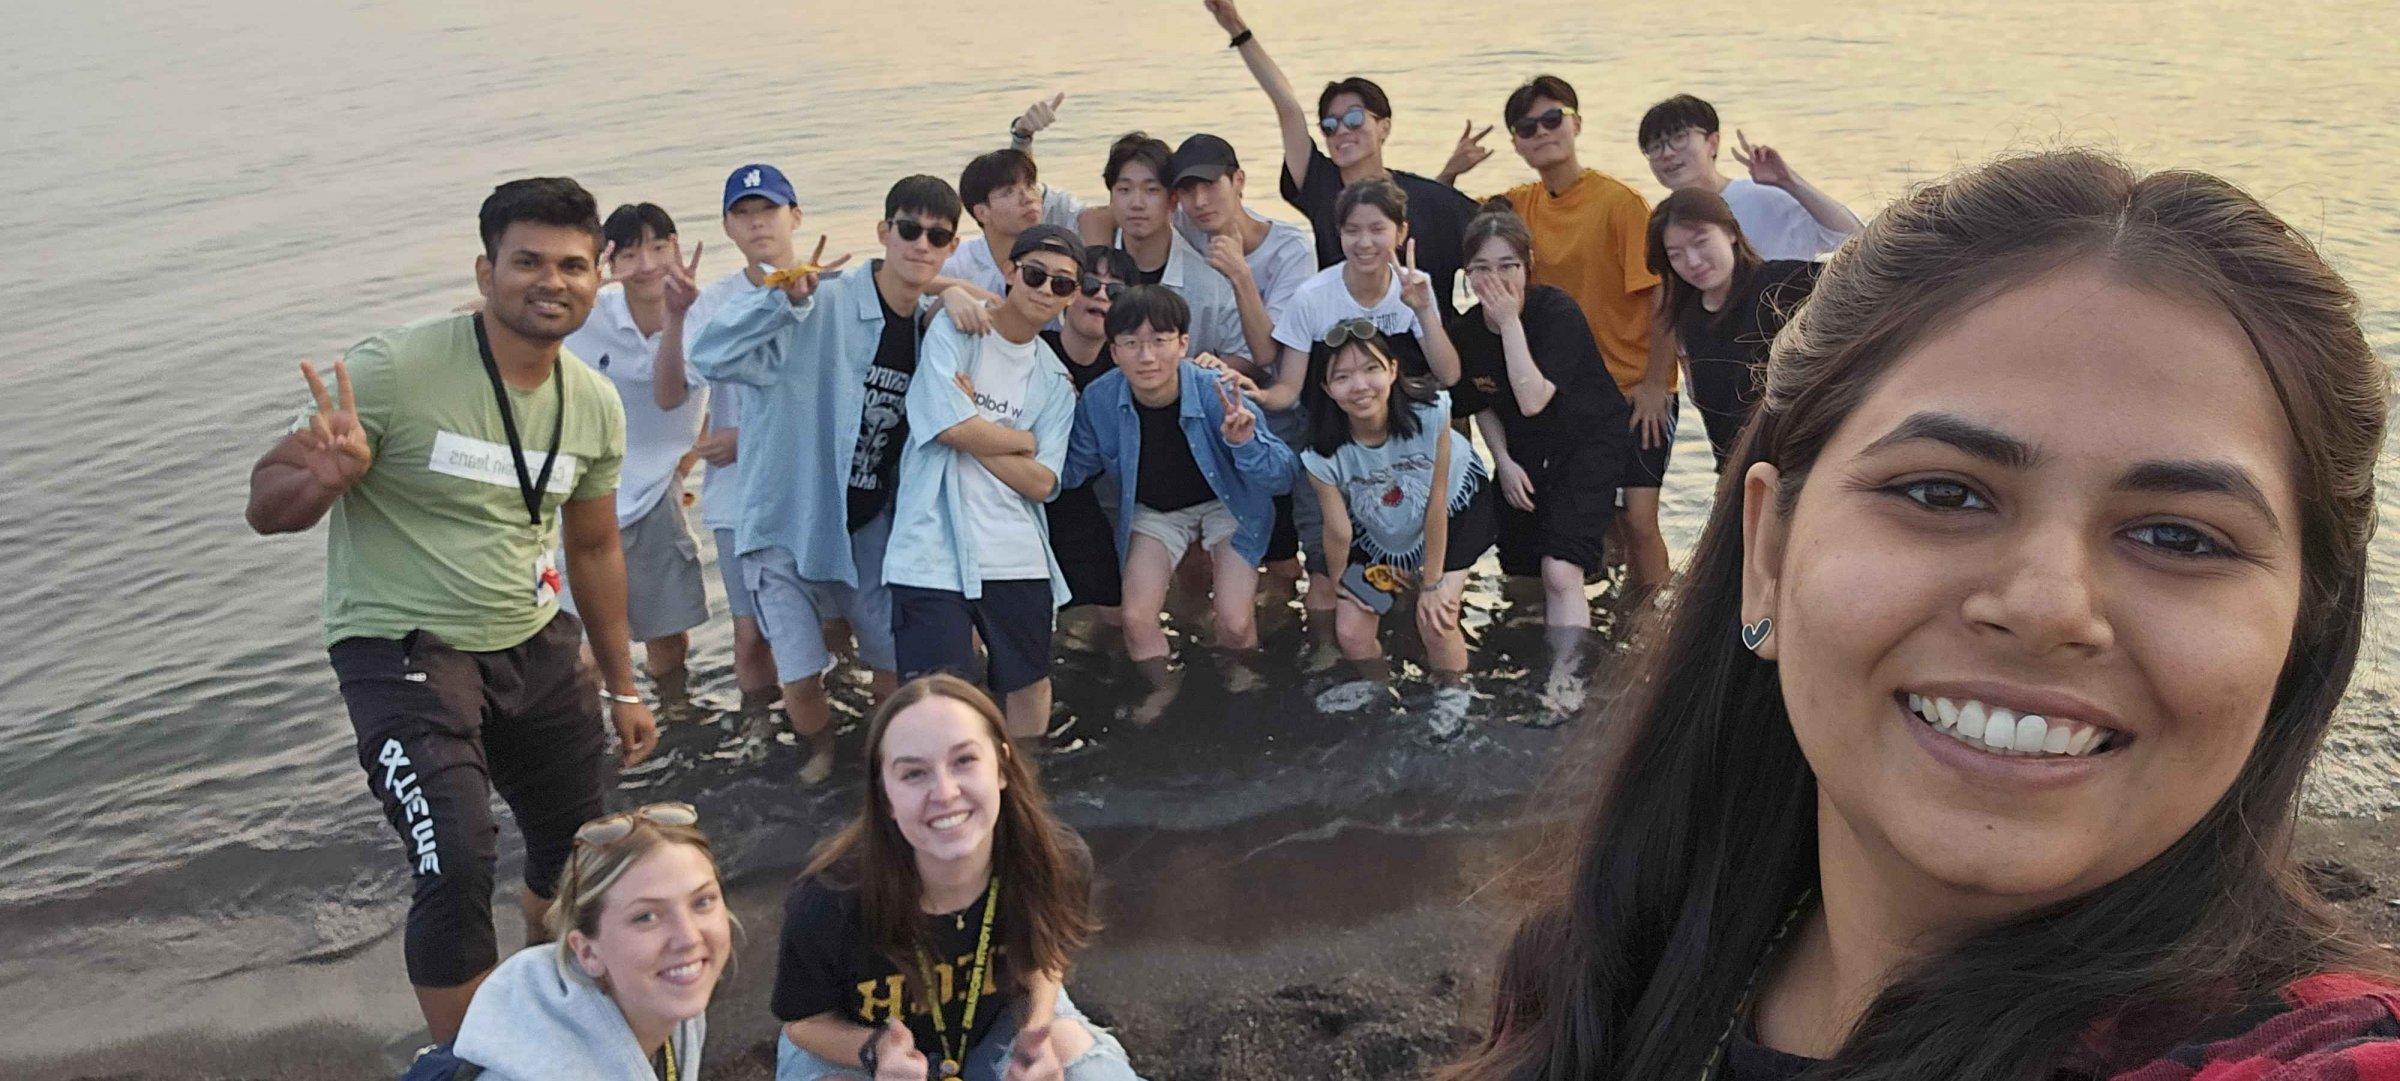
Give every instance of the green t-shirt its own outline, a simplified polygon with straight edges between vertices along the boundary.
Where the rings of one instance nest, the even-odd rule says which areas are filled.
[[[538,477],[559,420],[557,380],[565,379],[566,422],[542,505],[541,527],[531,525],[503,422],[478,350],[471,314],[435,317],[367,338],[345,355],[361,421],[374,455],[369,472],[330,509],[323,611],[327,646],[351,637],[398,638],[418,629],[434,632],[457,649],[480,652],[512,648],[545,626],[557,610],[558,575],[549,572],[559,541],[560,503],[613,498],[624,449],[623,405],[610,382],[562,348],[552,378],[534,390],[507,388],[529,477]]]

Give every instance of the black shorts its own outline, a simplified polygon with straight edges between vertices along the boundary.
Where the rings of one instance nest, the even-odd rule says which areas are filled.
[[[1511,576],[1539,576],[1541,559],[1552,558],[1577,566],[1589,576],[1601,570],[1604,540],[1615,514],[1615,493],[1610,479],[1621,475],[1632,454],[1630,432],[1616,438],[1595,437],[1544,453],[1540,443],[1528,439],[1523,450],[1512,444],[1512,453],[1531,453],[1517,459],[1533,485],[1534,511],[1519,510],[1500,493],[1494,492],[1499,528],[1499,559],[1503,572]]]
[[[1294,515],[1294,498],[1288,494],[1273,497],[1272,504],[1275,515],[1262,563],[1275,563],[1297,558],[1300,551],[1300,538]],[[1298,483],[1307,484],[1304,476]]]
[[[891,585],[893,632],[900,678],[905,681],[941,670],[973,679],[975,664],[973,640],[980,633],[988,655],[987,687],[997,695],[1005,695],[1050,678],[1055,610],[1048,579],[984,581],[981,599],[969,600],[960,592]]]
[[[1066,607],[1085,605],[1112,607],[1122,604],[1121,562],[1116,549],[1115,532],[1102,507],[1092,483],[1063,491],[1045,507],[1051,548],[1072,595]]]
[[[494,966],[499,958],[492,914],[498,829],[488,799],[495,789],[508,804],[526,839],[525,883],[538,895],[552,897],[579,826],[603,812],[606,738],[596,679],[580,663],[582,624],[563,611],[530,639],[507,650],[479,653],[456,650],[432,632],[416,631],[400,639],[349,638],[328,650],[356,734],[359,760],[414,873],[413,899],[403,941],[410,983],[427,988],[458,987]]]
[[[1638,429],[1631,433],[1633,449],[1617,482],[1617,487],[1626,489],[1661,488],[1667,471],[1679,421],[1679,396],[1670,393],[1666,399],[1667,429],[1664,438],[1657,445],[1645,448],[1640,446],[1641,433]]]

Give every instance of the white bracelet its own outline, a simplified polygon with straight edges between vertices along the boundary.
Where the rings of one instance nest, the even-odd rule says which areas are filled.
[[[600,697],[604,700],[620,704],[627,704],[640,705],[644,701],[637,693],[619,694],[603,688],[600,692]]]

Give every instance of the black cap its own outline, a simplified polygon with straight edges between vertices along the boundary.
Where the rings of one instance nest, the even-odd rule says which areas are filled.
[[[1083,267],[1085,247],[1077,233],[1063,226],[1047,223],[1039,223],[1019,234],[1015,239],[1009,251],[1009,259],[1013,262],[1034,251],[1044,251],[1065,256],[1073,260],[1079,270]]]
[[[1175,149],[1170,159],[1171,186],[1179,186],[1187,180],[1209,182],[1240,168],[1233,148],[1224,139],[1204,133],[1190,136]]]

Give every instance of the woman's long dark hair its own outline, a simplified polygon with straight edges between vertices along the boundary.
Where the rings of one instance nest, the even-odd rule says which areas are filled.
[[[1715,192],[1697,188],[1674,191],[1653,209],[1647,225],[1646,264],[1664,285],[1661,308],[1670,326],[1701,308],[1702,292],[1673,269],[1666,250],[1665,231],[1673,225],[1713,225],[1727,233],[1735,262],[1728,284],[1737,295],[1745,279],[1764,262],[1747,240],[1729,205]],[[1716,313],[1720,319],[1732,316],[1730,309]]]
[[[883,704],[871,721],[866,746],[868,781],[859,818],[818,847],[802,877],[825,876],[830,885],[857,890],[870,943],[904,973],[913,973],[919,949],[933,952],[921,906],[923,888],[912,849],[893,817],[891,802],[882,785],[880,748],[894,716],[932,697],[963,703],[983,720],[1005,783],[993,841],[993,866],[1003,879],[995,930],[1010,962],[1001,973],[1008,987],[1021,991],[1036,973],[1067,974],[1074,956],[1100,928],[1092,904],[1092,871],[1080,840],[1051,814],[1037,777],[1010,745],[1002,712],[980,688],[954,676],[939,673],[908,682]]]
[[[1900,974],[1870,1005],[1833,1059],[1810,1076],[1843,1081],[2023,1081],[2059,1067],[2101,1069],[2145,1061],[2178,1037],[2301,976],[2330,969],[2388,973],[2392,963],[2358,946],[2296,877],[2288,849],[2299,787],[2358,657],[2375,493],[2372,470],[2384,436],[2389,378],[2360,333],[2356,297],[2304,239],[2238,188],[2191,171],[2139,175],[2098,153],[2063,151],[2002,160],[1919,190],[1880,215],[1826,272],[1812,299],[1775,342],[1761,408],[1739,443],[1675,607],[1609,717],[1590,820],[1507,951],[1487,1044],[1445,1074],[1453,1081],[1689,1079],[1710,1056],[1785,911],[1817,881],[1815,779],[1792,734],[1775,667],[1740,647],[1743,476],[1754,462],[1779,466],[1778,502],[1788,513],[1823,446],[1899,355],[1987,297],[2071,263],[2094,260],[2158,290],[2222,308],[2242,325],[2277,393],[2298,449],[2304,583],[2289,652],[2260,735],[2236,781],[2200,822],[2156,858],[2110,884],[1985,930]]]
[[[1440,389],[1429,379],[1407,376],[1392,342],[1380,332],[1361,339],[1353,339],[1337,349],[1319,341],[1312,346],[1300,400],[1309,421],[1310,446],[1319,456],[1329,458],[1353,438],[1349,416],[1325,389],[1333,362],[1340,353],[1355,349],[1365,350],[1375,361],[1394,370],[1395,376],[1387,401],[1387,429],[1389,438],[1409,439],[1418,435],[1423,427],[1414,407],[1436,401]]]

